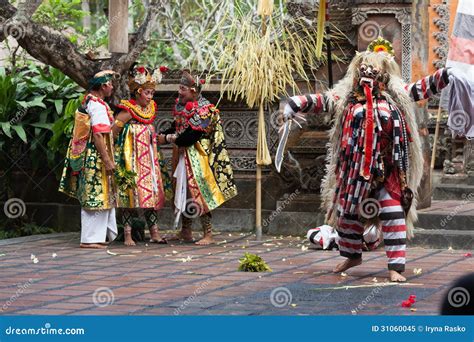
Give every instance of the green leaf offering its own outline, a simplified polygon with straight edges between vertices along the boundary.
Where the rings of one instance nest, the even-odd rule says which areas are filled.
[[[137,175],[136,173],[130,170],[127,170],[123,167],[118,167],[115,173],[115,177],[117,185],[120,189],[120,190],[124,192],[132,188],[136,187],[136,184],[135,179]]]
[[[245,253],[243,257],[239,259],[240,264],[238,268],[239,271],[250,272],[265,272],[267,271],[272,272],[272,270],[260,256],[253,254],[249,253]]]

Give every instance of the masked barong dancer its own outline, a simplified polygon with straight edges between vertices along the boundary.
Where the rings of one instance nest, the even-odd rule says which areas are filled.
[[[104,99],[111,96],[113,91],[112,79],[116,74],[110,70],[97,73],[89,82],[90,90],[85,96],[81,106],[76,112],[72,138],[67,153],[59,190],[64,193],[79,200],[81,207],[81,242],[80,247],[87,248],[106,248],[106,237],[109,242],[114,240],[117,235],[116,216],[115,218],[116,196],[114,174],[115,166],[113,152],[114,152],[112,135],[113,113]]]
[[[381,226],[388,263],[390,281],[406,281],[401,274],[405,269],[405,260],[407,229],[410,237],[416,217],[417,190],[423,174],[423,154],[413,105],[413,101],[424,100],[437,93],[449,83],[448,69],[440,69],[434,74],[409,85],[404,84],[401,78],[400,69],[394,58],[393,49],[389,41],[379,38],[369,45],[367,51],[356,54],[349,66],[346,76],[332,89],[325,93],[291,97],[284,110],[285,125],[290,124],[293,118],[312,113],[329,112],[333,114],[334,123],[329,135],[326,175],[322,184],[323,207],[326,212],[326,220],[329,225],[335,226],[340,237],[339,245],[340,255],[348,259],[334,267],[334,272],[341,272],[362,263],[363,232],[366,227],[376,224]]]
[[[217,108],[201,95],[201,88],[204,81],[191,75],[189,71],[185,70],[182,75],[179,88],[179,94],[174,111],[174,126],[164,132],[160,137],[160,143],[174,143],[173,154],[174,177],[176,178],[174,203],[175,207],[175,228],[178,227],[180,218],[182,217],[182,228],[175,238],[188,242],[192,242],[192,218],[200,217],[203,233],[203,238],[195,243],[199,245],[207,245],[213,243],[211,219],[211,211],[236,195],[237,191],[229,158],[225,143],[224,135],[219,112]]]
[[[132,238],[132,219],[133,209],[144,209],[146,221],[151,237],[150,242],[166,243],[165,239],[159,234],[157,211],[165,205],[165,195],[163,179],[167,179],[166,170],[162,170],[164,161],[157,144],[157,137],[154,125],[157,115],[157,106],[153,99],[156,86],[161,80],[161,73],[158,68],[152,74],[146,67],[138,66],[131,71],[128,84],[130,89],[131,99],[121,101],[117,107],[122,110],[115,118],[114,134],[117,138],[116,143],[116,157],[119,170],[125,170],[129,172],[133,172],[134,186],[127,188],[119,187],[118,205],[122,210],[122,216],[124,228],[124,245],[129,246],[134,246],[135,242]]]

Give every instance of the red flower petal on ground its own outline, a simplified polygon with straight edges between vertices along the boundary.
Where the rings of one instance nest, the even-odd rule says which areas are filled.
[[[142,65],[141,67],[139,67],[138,66],[137,71],[142,74],[145,73],[145,69]]]
[[[472,253],[468,252],[469,253],[464,254],[464,257],[472,257]]]
[[[162,72],[168,72],[169,70],[169,68],[165,66],[160,66],[159,70]]]

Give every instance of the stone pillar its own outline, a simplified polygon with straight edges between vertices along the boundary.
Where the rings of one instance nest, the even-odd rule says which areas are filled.
[[[412,81],[415,81],[429,74],[429,29],[430,25],[429,18],[429,0],[413,0],[412,5],[411,35],[412,39]],[[424,159],[424,175],[418,191],[420,195],[419,196],[418,208],[421,209],[431,206],[431,196],[432,192],[431,185],[430,165],[431,157],[431,150],[429,142],[429,136],[427,127],[429,119],[426,100],[417,104],[416,112],[418,120],[419,129],[419,133],[421,137]]]

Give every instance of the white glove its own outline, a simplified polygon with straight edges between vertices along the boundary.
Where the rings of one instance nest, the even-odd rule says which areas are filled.
[[[177,137],[177,135],[175,134],[168,134],[166,137],[166,141],[169,143],[174,143],[176,141]]]
[[[283,115],[283,119],[285,122],[290,120],[294,118],[295,117],[295,113],[289,104],[286,104],[284,108]]]
[[[465,78],[465,74],[463,74],[463,73],[460,69],[451,67],[447,67],[447,73],[450,80],[455,79],[463,79]]]

